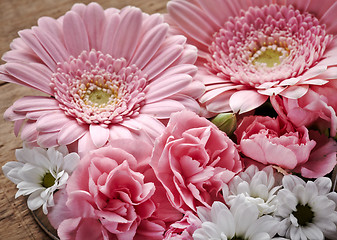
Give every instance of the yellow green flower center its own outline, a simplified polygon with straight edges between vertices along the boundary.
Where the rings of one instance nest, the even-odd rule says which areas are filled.
[[[107,104],[110,100],[111,94],[110,94],[106,91],[95,89],[95,90],[88,94],[88,98],[91,102],[100,106],[103,105]]]
[[[50,172],[49,172],[45,174],[42,181],[42,186],[46,188],[48,188],[54,185],[55,184],[55,180],[56,180]]]
[[[278,65],[282,62],[280,62],[280,56],[281,58],[282,54],[280,51],[272,49],[266,49],[266,50],[261,52],[261,54],[254,59],[253,62],[254,65],[259,64],[264,64],[268,67],[270,68]]]

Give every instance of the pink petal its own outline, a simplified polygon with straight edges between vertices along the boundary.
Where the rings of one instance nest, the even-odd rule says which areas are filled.
[[[309,86],[307,85],[302,85],[298,86],[291,86],[287,88],[279,94],[287,98],[292,99],[297,99],[305,95],[307,92],[309,88]]]
[[[155,26],[145,34],[136,50],[135,53],[130,62],[130,64],[134,64],[139,68],[143,68],[153,56],[156,52],[164,40],[166,36],[168,29],[168,25],[166,24],[161,24]]]
[[[302,83],[304,84],[315,85],[319,85],[321,86],[327,84],[329,81],[321,79],[310,79],[312,80],[307,80]]]
[[[201,10],[191,3],[187,1],[172,1],[167,4],[167,9],[169,13],[175,20],[178,25],[189,35],[198,41],[202,43],[207,46],[211,43],[212,39],[212,35],[217,31],[217,29],[208,18]]]
[[[185,109],[185,107],[180,103],[176,101],[168,99],[164,99],[166,100],[162,100],[159,102],[149,103],[142,107],[141,112],[143,114],[149,114],[155,117],[160,119],[169,118],[171,114],[171,113],[180,111]]]
[[[107,53],[111,54],[112,51],[114,47],[114,43],[113,39],[115,38],[116,32],[120,23],[120,18],[119,14],[112,14],[107,18],[107,22],[104,31],[102,41],[102,49],[103,53]]]
[[[149,135],[150,139],[154,140],[155,139],[161,134],[162,134],[165,128],[165,126],[158,120],[153,117],[143,114],[139,114],[135,119],[135,121],[139,122],[143,130]]]
[[[4,119],[8,121],[13,121],[24,120],[25,118],[25,114],[23,113],[24,114],[17,113],[13,111],[13,105],[6,109],[6,111],[4,113]]]
[[[322,73],[323,73],[327,70],[327,66],[325,65],[319,65],[319,64],[309,69],[301,76],[301,80],[306,80],[317,76]]]
[[[38,131],[47,132],[52,132],[59,131],[66,123],[70,121],[70,119],[65,115],[63,111],[54,111],[40,117],[37,121],[37,127]]]
[[[98,4],[94,2],[88,5],[85,9],[83,20],[86,27],[89,39],[89,43],[90,49],[94,49],[98,50],[101,49],[102,40],[104,27],[105,23],[105,17],[103,8]]]
[[[2,60],[6,61],[7,62],[14,61],[33,62],[42,63],[41,59],[34,53],[28,51],[16,50],[12,50],[7,52],[2,56]]]
[[[35,35],[38,39],[46,51],[53,59],[56,63],[61,62],[67,61],[70,55],[64,45],[60,40],[55,37],[55,34],[51,34],[47,32],[43,29],[38,27],[33,27],[32,29]]]
[[[127,138],[133,138],[133,136],[129,129],[123,126],[119,125],[114,125],[110,127],[110,139],[114,139]]]
[[[74,142],[83,136],[88,130],[88,126],[86,125],[79,125],[76,120],[71,120],[73,121],[69,121],[66,125],[63,126],[58,135],[58,141],[59,145],[63,145],[65,146]]]
[[[223,93],[216,96],[208,102],[207,103],[206,107],[208,111],[216,113],[230,112],[232,110],[229,104],[229,101],[232,95],[237,91],[234,90],[229,91],[223,92]]]
[[[105,145],[109,138],[109,128],[100,126],[101,125],[94,124],[90,124],[89,129],[91,138],[95,146],[98,148],[103,147],[101,146]]]
[[[53,98],[42,96],[26,96],[16,101],[13,105],[13,110],[16,111],[21,112],[19,111],[26,112],[34,111],[49,110],[57,110],[59,109],[58,102]]]
[[[264,95],[271,96],[280,94],[283,90],[284,91],[285,88],[283,87],[272,87],[274,88],[265,89],[261,89],[257,90],[258,93]]]
[[[128,8],[123,12],[124,14],[121,19],[121,21],[118,27],[114,40],[114,46],[112,50],[111,55],[115,58],[120,58],[122,57],[129,61],[132,56],[137,45],[138,39],[140,35],[140,31],[142,24],[142,13],[140,9],[136,8]]]
[[[143,23],[141,31],[141,38],[143,38],[147,32],[151,31],[151,29],[152,29],[158,25],[160,25],[164,22],[164,18],[162,14],[158,13],[156,13],[148,16],[143,19]]]
[[[15,38],[10,44],[10,48],[14,50],[24,50],[28,51],[32,53],[34,53],[34,51],[24,42],[22,38],[18,37],[19,38]]]
[[[54,147],[58,146],[57,138],[58,136],[58,132],[48,132],[50,133],[45,133],[39,134],[39,136],[37,138],[37,142],[41,147],[46,148]]]
[[[208,1],[197,0],[197,1],[210,19],[219,26],[219,28],[227,21],[230,16],[234,16],[235,13],[227,6],[232,4],[231,3],[227,1],[228,2],[221,0],[216,0]]]
[[[140,122],[136,120],[139,118],[135,117],[137,118],[133,118],[125,120],[124,121],[120,123],[120,125],[125,127],[131,130],[133,130],[137,131],[141,130],[142,126]]]
[[[81,3],[76,3],[72,6],[71,11],[73,11],[77,13],[77,14],[83,18],[85,12],[87,7],[85,4]]]
[[[223,79],[218,77],[214,75],[209,75],[209,74],[204,72],[202,68],[200,68],[197,75],[196,76],[197,79],[201,81],[206,85],[217,84],[224,84],[226,83]]]
[[[38,134],[37,129],[36,131],[36,126],[35,121],[27,121],[22,127],[21,134],[21,138],[25,141],[31,142],[36,141]]]
[[[194,112],[199,113],[200,109],[200,105],[199,104],[193,97],[189,95],[182,94],[178,93],[180,94],[176,94],[170,98],[173,100],[175,100],[179,102],[184,105],[186,109],[187,109]]]
[[[194,76],[197,72],[198,68],[195,66],[191,64],[178,64],[180,65],[173,66],[169,68],[168,68],[164,71],[157,77],[162,77],[171,75],[180,74],[187,74],[191,76]],[[198,82],[200,82],[199,80]]]
[[[282,81],[277,85],[281,86],[291,86],[296,84],[302,79],[298,78],[288,78],[290,79],[286,79]],[[271,87],[273,86],[268,86]]]
[[[54,196],[55,206],[53,206],[47,216],[49,221],[54,228],[57,229],[62,221],[65,219],[71,218],[71,211],[66,206],[66,202],[68,198],[67,195],[65,188],[61,190],[57,191],[54,194]]]
[[[70,11],[65,14],[63,22],[63,29],[64,35],[65,45],[71,55],[75,57],[79,56],[82,51],[88,51],[90,50],[88,36],[84,23],[81,18],[78,14],[72,11]]]
[[[195,99],[199,98],[205,91],[205,87],[203,83],[195,80],[196,81],[193,81],[185,88],[180,91],[179,92],[180,95],[185,95]]]
[[[147,103],[151,103],[162,99],[170,96],[180,91],[190,84],[192,80],[192,76],[185,74],[176,74],[178,75],[173,75],[165,77],[159,78],[149,84],[145,89]]]
[[[45,66],[41,64],[35,63],[36,64],[31,63],[31,64],[27,63],[12,62],[5,64],[5,68],[7,72],[20,80],[24,85],[32,87],[50,95],[52,95],[52,91],[49,85],[52,73]]]
[[[323,1],[312,0],[310,5],[308,9],[309,12],[314,12],[317,17],[318,15],[321,24],[326,24],[328,31],[329,31],[329,26],[335,22],[334,20],[335,18],[335,14],[337,10],[337,2],[333,0],[327,0],[323,2]],[[335,32],[332,32],[333,35]],[[331,35],[331,32],[329,32],[330,33]]]
[[[64,42],[62,28],[62,24],[61,22],[50,17],[42,17],[38,19],[38,24],[39,28],[44,29],[42,30],[53,36],[60,43],[64,45]]]
[[[317,78],[322,79],[337,79],[337,67],[331,67],[329,68],[325,71],[324,72],[317,76]],[[337,65],[337,62],[336,63]]]
[[[189,44],[186,44],[184,50],[180,56],[174,61],[170,67],[182,64],[194,64],[196,61],[198,57],[198,50],[196,47]]]
[[[296,167],[297,163],[296,156],[292,151],[281,145],[271,143],[266,141],[262,141],[256,139],[252,140],[244,140],[240,142],[240,146],[244,155],[245,155],[255,160],[264,164],[274,164],[283,167],[287,169],[292,169]]]
[[[329,67],[330,66],[336,65],[337,61],[337,56],[335,54],[331,56],[327,56],[330,52],[331,51],[326,51],[325,54],[324,58],[325,56],[326,58],[322,60],[317,64],[324,66],[322,65],[327,66]]]
[[[97,149],[95,145],[94,144],[89,131],[88,130],[78,141],[78,154],[82,157],[88,152],[92,150]]]
[[[152,79],[164,70],[176,60],[181,54],[183,50],[182,46],[173,45],[162,50],[163,51],[158,51],[148,64],[148,65],[144,67],[143,72],[147,74],[150,81]]]
[[[34,51],[36,55],[40,57],[43,62],[52,70],[54,71],[56,68],[56,64],[55,62],[49,55],[43,47],[37,38],[34,34],[32,30],[28,29],[27,29],[19,32],[20,37],[24,40],[25,43]]]
[[[22,120],[18,120],[14,122],[14,132],[15,136],[18,136],[22,126],[23,126],[23,125],[25,121],[24,119],[20,119]]]
[[[238,86],[231,84],[218,84],[216,85],[210,85],[206,86],[206,92],[200,97],[199,101],[202,103],[204,103],[212,99],[215,99],[217,96],[222,95],[227,92],[231,92],[231,94],[235,91],[237,90]]]
[[[234,93],[230,98],[229,104],[234,113],[239,112],[240,114],[243,113],[247,112],[256,108],[263,104],[268,98],[268,96],[265,96],[260,94],[253,90],[242,90]]]
[[[303,177],[312,178],[316,178],[324,176],[332,171],[336,164],[336,156],[337,146],[336,142],[332,139],[320,134],[317,132],[312,131],[310,134],[310,138],[314,139],[317,143],[314,149],[313,149],[307,162],[297,168],[296,170],[301,173]]]
[[[59,111],[57,110],[43,110],[39,111],[39,110],[37,111],[25,112],[20,112],[23,114],[27,114],[25,115],[26,119],[37,121],[40,117],[41,117],[46,114],[48,114],[55,111]]]

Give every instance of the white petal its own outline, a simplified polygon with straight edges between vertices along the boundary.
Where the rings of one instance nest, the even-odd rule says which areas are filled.
[[[64,160],[63,169],[70,174],[73,172],[79,163],[80,161],[80,157],[77,153],[73,152],[64,157]]]
[[[44,204],[45,202],[40,196],[40,192],[36,192],[32,194],[28,197],[27,202],[28,208],[33,211],[36,210]]]

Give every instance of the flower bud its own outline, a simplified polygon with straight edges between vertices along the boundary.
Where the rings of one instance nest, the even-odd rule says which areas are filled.
[[[237,126],[237,124],[236,115],[233,113],[222,113],[220,114],[219,114],[213,118],[211,120],[212,123],[216,125],[219,129],[225,132],[228,136],[232,135],[235,130]]]

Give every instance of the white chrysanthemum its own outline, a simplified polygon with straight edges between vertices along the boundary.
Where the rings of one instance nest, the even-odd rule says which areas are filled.
[[[16,198],[22,195],[24,196],[29,195],[27,203],[30,210],[35,210],[42,206],[44,214],[48,213],[47,207],[52,207],[54,204],[53,193],[58,189],[64,188],[69,177],[75,168],[80,158],[77,153],[68,153],[67,147],[51,148],[47,150],[38,147],[30,149],[24,146],[22,149],[17,149],[15,153],[18,161],[7,162],[2,168],[4,173],[7,178],[17,185],[18,190],[15,196]]]
[[[312,239],[319,240],[325,237],[332,239],[337,239],[337,230],[336,226],[337,222],[337,193],[330,191],[332,183],[330,179],[325,177],[317,178],[314,182],[312,181],[305,182],[299,177],[291,175],[286,175],[282,181],[284,189],[280,190],[277,195],[278,203],[277,211],[274,213],[281,218],[281,221],[279,235],[295,240],[301,240]]]
[[[276,209],[277,200],[276,197],[276,192],[282,187],[278,185],[278,182],[275,178],[273,168],[269,166],[260,171],[255,165],[251,165],[243,172],[233,178],[229,184],[223,187],[223,193],[225,201],[231,206],[233,201],[238,195],[245,195],[245,200],[254,204],[258,207],[260,216],[264,214],[268,214],[273,213]]]
[[[198,240],[212,239],[213,240],[232,240],[236,239],[245,240],[264,240],[271,239],[277,232],[278,221],[270,215],[265,215],[259,218],[259,211],[256,205],[250,203],[244,200],[243,196],[239,195],[232,203],[233,203],[229,210],[226,205],[218,201],[214,202],[210,211],[208,209],[200,207],[198,209],[198,215],[203,223],[202,222],[202,227],[196,230],[193,235],[193,239]]]

